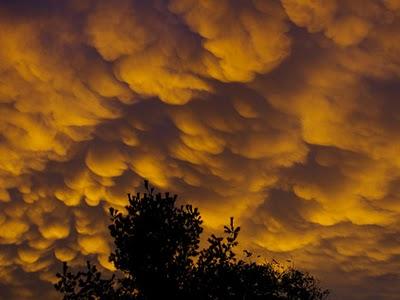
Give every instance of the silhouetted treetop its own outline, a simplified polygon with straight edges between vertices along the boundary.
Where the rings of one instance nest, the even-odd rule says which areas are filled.
[[[110,254],[109,261],[113,263],[117,270],[111,278],[105,279],[100,271],[93,265],[88,262],[85,271],[71,272],[67,264],[63,263],[63,272],[57,274],[59,280],[55,287],[63,296],[64,300],[87,299],[141,299],[145,300],[168,299],[178,299],[209,300],[226,299],[239,300],[264,299],[319,300],[327,298],[329,292],[320,288],[312,275],[292,268],[283,268],[275,263],[258,264],[238,258],[234,250],[238,243],[239,227],[235,227],[232,217],[229,226],[224,226],[224,236],[211,235],[208,240],[208,247],[199,249],[202,220],[198,209],[188,205],[176,206],[177,195],[156,193],[145,180],[145,192],[134,195],[128,194],[129,202],[124,213],[110,207],[111,223],[109,230],[114,242],[114,251]],[[251,252],[245,251],[247,258],[251,256]]]

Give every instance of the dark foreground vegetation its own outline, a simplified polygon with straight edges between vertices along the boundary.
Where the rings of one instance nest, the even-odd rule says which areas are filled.
[[[201,217],[198,209],[188,205],[176,207],[176,195],[155,193],[145,180],[146,193],[129,196],[129,203],[124,213],[110,208],[111,222],[109,228],[115,247],[109,259],[115,266],[117,270],[110,278],[106,278],[95,266],[88,262],[86,270],[73,273],[65,262],[62,273],[57,274],[59,280],[55,287],[65,300],[114,299],[125,299],[156,300],[160,299],[189,300],[222,300],[226,299],[239,300],[265,299],[270,300],[286,299],[297,300],[318,300],[327,298],[329,292],[320,288],[312,275],[293,268],[280,268],[274,263],[259,264],[250,260],[251,253],[245,251],[246,260],[238,258],[233,248],[238,245],[237,239],[241,227],[235,227],[232,217],[229,226],[224,227],[224,237],[212,235],[208,240],[208,246],[201,250],[199,246],[200,236],[203,230]]]

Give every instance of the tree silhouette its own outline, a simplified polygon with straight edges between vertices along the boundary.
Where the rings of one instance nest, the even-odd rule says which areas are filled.
[[[258,264],[237,258],[234,248],[238,245],[237,239],[241,227],[235,227],[232,217],[229,226],[224,227],[225,237],[210,236],[207,247],[199,251],[200,235],[203,231],[201,217],[198,209],[188,205],[176,207],[176,195],[156,193],[145,180],[146,192],[135,196],[128,195],[129,202],[124,213],[110,207],[111,223],[109,228],[115,247],[109,258],[118,271],[110,278],[104,279],[101,272],[88,261],[86,271],[71,272],[67,264],[63,262],[63,273],[56,273],[59,280],[54,287],[62,294],[64,300],[87,299],[135,299],[145,300],[168,299],[219,300],[224,299],[241,300],[264,299],[319,300],[327,298],[329,292],[318,287],[317,282],[311,275],[292,268],[283,268],[275,263]],[[251,253],[245,250],[245,256],[251,257]]]

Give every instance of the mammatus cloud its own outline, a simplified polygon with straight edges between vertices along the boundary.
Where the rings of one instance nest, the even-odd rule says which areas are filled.
[[[333,290],[333,299],[396,299],[398,293],[400,237],[400,158],[400,107],[396,98],[399,94],[400,54],[400,2],[395,0],[331,1],[322,0],[178,1],[42,1],[40,5],[22,1],[1,1],[0,8],[0,252],[0,294],[8,299],[57,298],[50,285],[62,260],[80,265],[89,255],[105,268],[112,269],[106,258],[112,246],[107,235],[107,207],[123,207],[128,193],[139,190],[143,176],[160,188],[178,193],[181,199],[199,206],[208,228],[219,228],[232,214],[243,226],[242,245],[271,257],[293,260],[297,266],[311,271]]]

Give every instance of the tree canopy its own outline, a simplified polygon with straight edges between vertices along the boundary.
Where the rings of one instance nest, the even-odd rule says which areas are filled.
[[[64,262],[62,273],[57,273],[58,281],[54,286],[63,296],[63,300],[120,299],[138,299],[142,300],[171,299],[216,300],[220,299],[243,300],[259,299],[274,300],[284,299],[299,300],[320,300],[328,298],[328,291],[320,288],[316,279],[311,275],[291,267],[287,268],[278,268],[276,263],[267,263],[259,264],[250,260],[251,253],[245,251],[246,260],[238,258],[233,249],[237,246],[240,227],[235,227],[233,217],[229,225],[224,227],[224,236],[211,235],[208,239],[208,246],[200,250],[200,236],[203,230],[201,216],[198,209],[188,205],[176,206],[177,195],[155,193],[145,180],[146,191],[135,196],[128,194],[129,203],[123,213],[110,207],[111,224],[109,230],[115,247],[109,258],[117,270],[110,278],[105,278],[95,265],[87,262],[86,270],[75,272]]]

